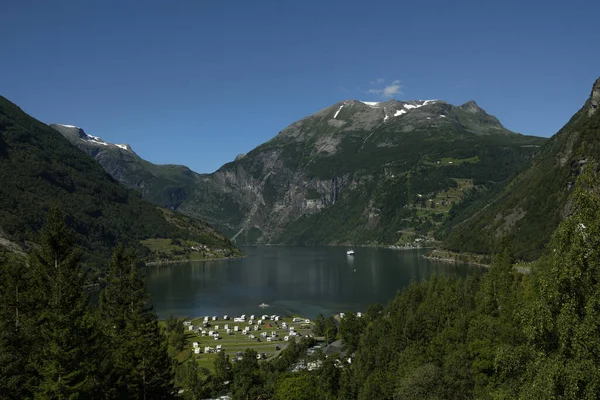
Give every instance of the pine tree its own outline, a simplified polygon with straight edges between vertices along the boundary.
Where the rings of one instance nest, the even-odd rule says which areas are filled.
[[[31,277],[25,260],[8,257],[0,257],[0,398],[22,398],[29,397],[33,394],[28,390],[37,375],[31,364],[32,345],[31,314],[32,305],[29,298],[31,287]]]
[[[38,337],[33,352],[35,366],[40,378],[39,384],[35,389],[35,396],[45,398],[67,398],[90,397],[96,385],[94,359],[96,346],[95,321],[88,307],[88,297],[83,293],[84,274],[79,265],[80,254],[75,247],[73,233],[67,228],[62,213],[54,207],[49,214],[47,223],[41,234],[41,249],[31,256],[30,261],[35,289],[31,292],[37,308],[33,311]]]
[[[157,317],[152,306],[134,256],[119,246],[115,251],[109,268],[106,287],[101,295],[100,307],[110,345],[110,368],[107,391],[120,398],[158,399],[171,397],[173,393],[173,373],[171,361],[167,352],[166,336],[159,329]]]

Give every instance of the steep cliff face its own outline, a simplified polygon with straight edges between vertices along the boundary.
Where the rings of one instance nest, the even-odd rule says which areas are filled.
[[[337,243],[400,244],[406,235],[425,234],[432,230],[448,211],[452,203],[461,200],[461,191],[470,187],[503,180],[526,165],[544,139],[519,135],[505,129],[496,118],[487,114],[473,101],[457,107],[438,100],[374,103],[349,100],[334,105],[290,125],[271,140],[209,175],[203,176],[178,209],[184,213],[201,217],[228,233],[237,243],[333,244]]]

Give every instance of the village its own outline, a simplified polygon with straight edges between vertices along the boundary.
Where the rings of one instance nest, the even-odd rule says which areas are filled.
[[[186,344],[184,350],[178,358],[182,360],[191,357],[196,357],[200,365],[212,371],[217,352],[225,352],[233,363],[240,360],[244,351],[249,348],[256,350],[258,360],[266,360],[279,354],[288,344],[291,339],[298,340],[305,336],[312,337],[313,322],[309,319],[298,317],[284,317],[277,315],[243,315],[232,317],[228,315],[218,316],[206,316],[184,321]]]

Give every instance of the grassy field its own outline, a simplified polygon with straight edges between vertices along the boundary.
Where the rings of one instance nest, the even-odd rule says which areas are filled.
[[[200,333],[204,329],[207,333],[211,330],[218,332],[220,339],[216,340],[210,336],[203,336],[185,327],[186,344],[184,350],[177,354],[177,358],[181,363],[193,356],[197,358],[198,362],[201,366],[213,371],[213,365],[216,353],[204,354],[204,349],[207,345],[214,349],[218,345],[222,346],[223,351],[233,359],[238,352],[243,352],[248,348],[254,349],[258,354],[265,353],[268,360],[276,355],[287,346],[288,342],[283,339],[289,335],[289,331],[282,328],[283,321],[288,327],[293,327],[302,336],[312,334],[313,323],[304,323],[305,319],[301,317],[302,323],[292,323],[293,317],[280,318],[278,322],[267,320],[260,325],[256,325],[257,318],[251,326],[248,322],[248,315],[246,322],[239,323],[233,322],[233,317],[225,321],[221,316],[214,322],[210,316],[209,327],[203,328],[203,318],[190,320],[194,329],[200,327]],[[279,335],[270,342],[259,334],[267,332],[269,337],[274,330]],[[194,354],[193,343],[198,341],[201,354]],[[246,327],[250,327],[251,331],[245,336],[241,331]],[[230,335],[226,335],[225,324],[232,330]],[[238,326],[240,331],[233,331],[233,326]],[[254,340],[249,338],[251,334],[255,336]],[[255,331],[254,326],[259,326],[259,330]],[[296,340],[301,339],[297,335]],[[276,350],[277,345],[280,349]],[[255,317],[260,318],[257,314]]]
[[[431,199],[427,199],[423,208],[420,204],[417,207],[417,215],[422,216],[426,216],[438,213],[446,213],[449,211],[453,204],[459,202],[463,197],[465,192],[473,187],[473,179],[466,179],[452,178],[457,184],[457,186],[441,192],[437,193],[435,197]]]
[[[184,260],[199,260],[220,258],[224,258],[224,254],[216,249],[209,248],[193,241],[185,240],[177,240],[157,238],[158,239],[148,239],[140,241],[140,243],[148,248],[152,253],[156,259],[160,259],[175,260],[179,259]],[[198,250],[192,250],[193,247]]]

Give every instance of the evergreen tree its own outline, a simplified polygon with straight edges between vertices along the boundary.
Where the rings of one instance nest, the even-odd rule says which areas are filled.
[[[31,279],[25,260],[7,256],[0,256],[0,398],[13,398],[17,399],[29,397],[33,394],[26,388],[31,388],[31,381],[35,380],[36,375],[31,358],[33,341],[31,325],[31,313],[32,305],[30,301]]]
[[[167,352],[166,338],[159,328],[157,318],[152,306],[134,256],[119,246],[114,252],[109,268],[106,287],[101,295],[100,309],[111,347],[109,383],[109,390],[120,398],[132,398],[149,399],[170,397],[173,393],[173,374],[171,362]]]
[[[47,223],[41,234],[41,249],[33,254],[30,259],[34,288],[32,292],[37,309],[33,310],[38,337],[33,352],[35,367],[39,375],[39,384],[35,389],[35,396],[45,398],[68,398],[91,397],[97,384],[96,377],[95,358],[97,349],[95,321],[88,307],[88,298],[83,292],[84,274],[79,265],[80,254],[75,247],[73,233],[66,227],[62,213],[54,207],[49,214]]]

